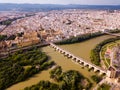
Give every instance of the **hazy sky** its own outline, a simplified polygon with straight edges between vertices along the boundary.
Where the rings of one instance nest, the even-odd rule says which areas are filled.
[[[44,4],[81,4],[94,5],[120,5],[120,0],[0,0],[0,3],[31,3]]]

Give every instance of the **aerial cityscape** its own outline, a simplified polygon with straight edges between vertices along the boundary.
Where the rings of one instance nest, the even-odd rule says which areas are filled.
[[[5,0],[0,2],[0,90],[120,90],[120,1],[118,0],[112,1],[114,0],[71,0],[69,1],[65,0],[56,0],[52,1],[48,0],[43,0],[39,1],[29,0],[25,1],[23,0],[19,1],[13,0]]]

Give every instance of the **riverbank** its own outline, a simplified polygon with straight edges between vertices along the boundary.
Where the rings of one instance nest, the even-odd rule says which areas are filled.
[[[61,54],[57,52],[53,51],[55,50],[53,49],[48,46],[46,47],[42,47],[41,50],[46,53],[49,57],[49,60],[53,60],[56,64],[62,67],[64,71],[69,70],[76,70],[80,72],[80,73],[86,77],[93,83],[94,83],[93,86],[94,87],[96,85],[93,80],[91,78],[92,75],[97,75],[92,71],[88,71],[88,69],[86,68],[84,68],[77,64],[71,61],[72,60],[65,57]],[[87,40],[83,42],[73,44],[65,45],[60,45],[60,47],[62,47],[69,51],[70,49],[70,52],[75,54],[77,57],[79,54],[79,58],[80,57],[86,58],[86,60],[90,61],[90,58],[89,57],[91,49],[93,49],[95,46],[96,45],[102,41],[106,39],[114,37],[115,36],[106,35],[104,36],[97,37],[89,40]],[[39,74],[43,76],[45,75],[41,73],[40,73]],[[27,83],[25,84],[24,82],[25,86],[26,87],[27,87]],[[13,86],[14,88],[14,85]]]
[[[78,64],[73,62],[72,60],[67,58],[68,57],[63,57],[65,56],[61,54],[56,51],[54,51],[54,49],[48,46],[47,47],[43,47],[42,46],[41,51],[46,53],[48,55],[48,59],[53,61],[58,65],[62,67],[63,71],[64,72],[70,70],[75,70],[80,72],[78,73],[80,73],[85,77],[89,79],[93,84],[93,86],[97,85],[95,83],[91,78],[91,76],[97,74],[92,71],[88,71],[88,68],[84,67],[84,68]],[[42,80],[47,80],[51,81],[49,74],[50,69],[48,70],[40,72],[42,73],[37,74],[34,76],[30,78],[26,81],[18,83],[14,85],[7,89],[8,90],[16,90],[17,86],[18,87],[21,89],[25,88],[23,87],[28,87],[37,83]],[[46,73],[43,73],[44,72]]]

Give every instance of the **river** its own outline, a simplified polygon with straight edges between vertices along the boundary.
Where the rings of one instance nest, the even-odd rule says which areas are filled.
[[[82,58],[88,61],[90,61],[90,53],[91,49],[93,49],[97,44],[106,39],[115,37],[116,36],[105,35],[103,36],[97,37],[83,42],[79,43],[64,45],[60,45],[60,47],[72,53],[77,56]]]
[[[40,49],[48,55],[50,60],[52,60],[58,65],[62,67],[63,71],[72,70],[76,70],[78,71],[86,77],[92,82],[93,82],[90,77],[95,74],[93,71],[91,71],[89,72],[87,68],[84,68],[84,70],[81,66],[74,62],[70,59],[69,59],[63,55],[56,51],[52,48],[48,46],[40,48]],[[66,45],[60,45],[60,47],[65,49],[65,50],[69,51],[75,55],[79,57],[81,57],[89,61],[90,61],[90,53],[91,49],[93,49],[97,44],[106,39],[114,37],[115,36],[111,36],[106,35],[102,36],[92,39],[79,43],[72,44]],[[8,88],[7,90],[20,90],[24,88],[25,87],[30,86],[37,83],[41,80],[50,80],[49,73],[50,69],[45,71],[44,71],[35,75],[27,80],[16,84]],[[95,86],[95,82],[94,85],[92,86]]]

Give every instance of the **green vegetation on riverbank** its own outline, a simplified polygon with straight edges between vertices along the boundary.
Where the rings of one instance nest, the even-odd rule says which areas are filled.
[[[95,81],[97,83],[98,83],[102,80],[102,76],[93,75],[93,76],[90,77],[94,80],[92,81]]]
[[[22,51],[22,50],[15,53],[16,54],[11,55],[8,57],[4,59],[1,59],[0,62],[0,90],[3,90],[8,87],[12,85],[21,81],[23,81],[37,73],[41,71],[50,67],[55,63],[51,61],[48,61],[46,54],[41,52],[40,50],[34,48],[32,49],[26,50]],[[30,66],[31,67],[23,68],[26,66]]]
[[[62,72],[62,68],[59,66],[55,67],[54,69],[50,71],[50,77],[55,80],[58,84],[54,84],[49,82],[50,81],[41,81],[37,84],[30,87],[27,87],[23,90],[80,90],[85,89],[87,90],[91,88],[91,83],[87,80],[89,79],[84,78],[79,72],[74,70],[70,70],[65,72]]]
[[[67,39],[63,40],[59,42],[56,42],[56,44],[61,44],[59,45],[65,44],[69,44],[81,42],[89,39],[94,38],[99,36],[104,35],[104,34],[100,32],[95,32],[97,33],[89,33],[81,35]]]
[[[95,64],[96,65],[100,66],[100,52],[103,46],[108,43],[113,42],[117,40],[120,40],[120,37],[115,37],[117,38],[111,38],[103,41],[97,45],[96,46],[95,48],[91,50],[91,54],[90,59],[91,57],[91,62]]]
[[[55,53],[53,53],[55,57],[57,57],[55,60],[59,60],[61,62],[58,58],[60,58],[61,59],[61,57],[58,57],[56,55]],[[83,73],[81,74],[86,73],[84,72],[85,69],[83,70]],[[27,68],[26,69],[24,68],[24,66],[23,66],[23,69],[25,69],[26,70]],[[89,76],[90,75],[89,73],[87,75]],[[69,66],[66,67],[71,68]],[[49,51],[48,53],[50,53]],[[33,66],[35,66],[34,64]],[[84,45],[83,45],[84,46]],[[53,59],[54,60],[54,59]],[[64,62],[63,62],[64,63]],[[65,63],[66,64],[66,63]],[[21,66],[21,65],[20,65]],[[29,65],[28,65],[29,66]],[[39,66],[39,65],[38,65]],[[71,65],[72,66],[72,65]],[[77,66],[77,65],[76,65]],[[30,67],[29,67],[30,68]],[[43,76],[44,76],[44,75]]]
[[[116,29],[114,30],[110,30],[107,32],[112,33],[119,33],[120,31],[120,29]]]
[[[34,85],[32,85],[31,87],[27,87],[23,90],[59,90],[59,86],[56,84],[52,83],[48,81],[40,81],[38,84]]]
[[[60,45],[65,44],[69,44],[81,42],[87,40],[100,36],[105,35],[105,33],[103,33],[99,31],[100,32],[93,33],[89,33],[81,35],[74,37],[70,37],[72,38],[66,39],[55,43]],[[120,31],[120,29],[116,29],[114,30],[110,30],[106,32],[113,33],[119,33]]]

